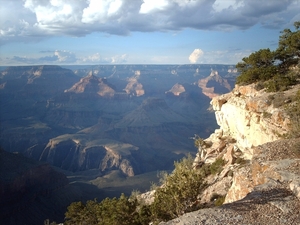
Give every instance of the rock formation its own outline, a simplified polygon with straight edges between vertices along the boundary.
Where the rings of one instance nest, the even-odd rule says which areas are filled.
[[[217,96],[221,94],[228,93],[226,92],[231,91],[232,88],[227,79],[222,78],[219,74],[218,71],[212,70],[210,75],[208,77],[201,79],[198,80],[198,85],[202,90],[203,94],[204,94],[210,98],[216,97]]]
[[[42,152],[40,158],[41,161],[46,161],[55,166],[70,171],[79,171],[93,169],[98,169],[104,173],[111,170],[118,170],[118,169],[128,176],[133,176],[139,172],[137,164],[132,156],[132,152],[138,150],[138,148],[132,145],[118,142],[113,140],[105,139],[92,139],[85,134],[73,134],[75,135],[67,134],[69,135],[64,135],[51,139]]]
[[[220,127],[207,140],[199,139],[199,150],[194,162],[195,169],[201,168],[206,163],[212,164],[216,159],[222,158],[225,162],[222,171],[216,175],[211,175],[206,178],[208,186],[199,197],[199,202],[203,204],[210,204],[214,196],[225,196],[225,204],[217,208],[205,209],[186,214],[179,218],[162,224],[251,224],[300,224],[300,218],[299,210],[300,202],[300,162],[299,147],[300,139],[282,139],[289,131],[290,120],[285,111],[290,101],[286,101],[281,105],[271,100],[275,94],[255,90],[253,85],[237,87],[230,93],[213,98],[211,103],[215,111],[217,122]],[[299,89],[299,85],[282,93],[286,98]]]
[[[102,97],[111,97],[114,95],[115,91],[112,86],[108,83],[106,79],[99,78],[90,73],[89,75],[83,78],[77,83],[73,85],[70,89],[65,90],[65,92],[83,93],[88,94],[97,94]]]

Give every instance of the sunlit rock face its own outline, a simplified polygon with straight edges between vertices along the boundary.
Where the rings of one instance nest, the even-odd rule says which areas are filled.
[[[183,85],[176,83],[178,84],[176,84],[172,87],[170,91],[167,92],[173,93],[175,96],[179,96],[180,94],[185,92],[186,91]]]
[[[92,94],[96,93],[100,96],[105,97],[103,96],[111,97],[114,95],[115,91],[111,85],[106,81],[106,79],[95,77],[91,72],[89,75],[81,79],[80,80],[79,82],[75,84],[69,89],[65,90],[65,92],[84,93],[88,94]]]
[[[300,139],[283,139],[282,137],[289,132],[289,126],[290,122],[289,118],[284,111],[284,107],[275,107],[273,102],[270,99],[274,93],[267,93],[262,90],[260,91],[255,90],[254,85],[237,87],[230,93],[213,98],[211,102],[216,115],[216,120],[221,129],[216,129],[214,133],[208,138],[203,141],[203,145],[199,147],[199,150],[194,161],[194,167],[197,168],[206,163],[212,163],[218,158],[222,157],[226,163],[223,167],[223,171],[218,176],[216,180],[221,183],[226,191],[225,203],[235,202],[244,198],[253,192],[275,188],[279,185],[299,196],[299,186],[300,160],[293,150],[296,142]],[[222,182],[226,182],[228,178],[223,177],[222,174],[226,174],[230,170],[233,175],[226,189]],[[299,86],[280,94],[289,95],[298,90]],[[214,183],[208,190],[212,190],[216,193],[222,193]],[[202,196],[203,199],[208,199],[210,191],[205,191]],[[243,164],[241,167],[239,159],[243,159]]]
[[[282,109],[276,108],[273,106],[268,98],[268,94],[261,91],[256,91],[253,85],[248,86],[236,87],[231,93],[219,96],[212,99],[211,103],[215,111],[217,122],[224,134],[228,135],[237,140],[237,145],[242,149],[250,148],[268,142],[278,140],[281,135],[285,134],[288,130],[289,119],[285,114]]]
[[[232,90],[232,88],[227,79],[222,78],[219,74],[218,71],[212,70],[210,75],[207,77],[203,79],[199,79],[198,81],[198,85],[202,90],[203,94],[209,97],[210,98],[212,98],[228,92]]]
[[[98,169],[103,172],[107,172],[109,170],[114,170],[118,169],[128,176],[133,176],[138,172],[138,168],[132,156],[132,152],[137,151],[137,147],[132,145],[111,140],[99,139],[92,140],[84,134],[76,134],[64,135],[51,139],[41,154],[40,160],[49,162],[50,164],[66,170],[75,171],[79,171],[91,169]]]
[[[138,81],[138,76],[140,75],[140,71],[136,71],[135,74],[136,76],[129,78],[128,79],[128,83],[125,88],[124,90],[125,90],[127,94],[138,96],[141,96],[145,94],[145,91],[142,84],[139,82]]]

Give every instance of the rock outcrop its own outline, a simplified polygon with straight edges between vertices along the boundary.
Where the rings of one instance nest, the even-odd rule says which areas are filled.
[[[289,132],[290,120],[285,111],[290,100],[284,102],[283,106],[272,100],[274,93],[267,93],[262,90],[256,91],[253,84],[248,86],[238,86],[230,93],[213,98],[211,102],[216,114],[217,123],[221,127],[206,139],[199,139],[199,150],[194,162],[195,169],[201,168],[205,164],[210,164],[221,157],[225,162],[221,171],[215,175],[211,175],[206,178],[208,186],[199,197],[199,202],[203,204],[210,204],[214,196],[221,196],[225,197],[224,205],[217,208],[205,209],[190,213],[163,224],[266,224],[300,224],[300,218],[299,210],[300,202],[300,160],[299,149],[300,138],[294,139],[286,139],[282,138]],[[300,89],[298,85],[280,94],[283,96],[290,96]]]
[[[115,92],[114,88],[108,83],[106,79],[96,77],[91,72],[89,75],[81,79],[69,89],[65,90],[65,92],[83,93],[93,95],[98,95],[102,97],[110,97],[114,96]]]
[[[282,108],[275,108],[268,97],[271,95],[263,91],[256,91],[253,84],[248,86],[237,86],[231,93],[219,96],[214,98],[211,103],[215,111],[217,123],[220,127],[220,129],[224,136],[229,136],[237,141],[236,145],[241,149],[251,149],[253,146],[257,146],[262,144],[280,139],[289,129],[288,125],[290,121]]]
[[[92,139],[85,134],[67,134],[49,140],[49,142],[42,152],[41,155],[40,160],[49,162],[50,164],[63,169],[71,171],[79,171],[93,169],[98,169],[104,173],[111,170],[119,170],[128,176],[133,176],[139,172],[137,164],[132,156],[132,152],[139,151],[137,147],[130,144],[123,143],[107,139]]]

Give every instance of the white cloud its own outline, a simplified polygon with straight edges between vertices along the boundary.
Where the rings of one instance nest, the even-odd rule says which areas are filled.
[[[119,64],[126,63],[128,59],[128,55],[127,54],[117,55],[109,57],[103,57],[98,53],[96,53],[85,57],[79,58],[78,59],[78,63],[87,64]]]
[[[225,50],[211,51],[207,51],[206,50],[205,55],[206,56],[201,59],[201,63],[208,64],[235,64],[238,62],[242,61],[242,57],[243,58],[250,55],[253,52],[250,50],[233,49],[229,50]]]
[[[77,61],[76,55],[74,53],[64,50],[62,51],[56,50],[54,53],[55,57],[56,55],[58,60],[60,62],[70,63],[73,63]]]
[[[141,5],[140,10],[139,12],[143,14],[144,12],[145,14],[150,12],[154,10],[162,10],[168,6],[169,5],[169,1],[167,0],[143,0],[143,4]]]
[[[109,18],[110,17],[115,15],[120,9],[123,3],[122,0],[101,0],[103,1],[95,0],[89,0],[89,6],[83,9],[82,20],[80,20],[84,23],[89,23],[91,24],[99,22],[100,24],[106,22]]]
[[[44,37],[68,35],[77,36],[83,36],[95,32],[101,32],[110,34],[127,35],[133,31],[147,32],[152,31],[175,31],[187,28],[206,30],[221,30],[246,29],[257,24],[261,24],[266,27],[284,29],[286,24],[290,25],[293,20],[300,17],[300,7],[299,0],[266,1],[256,0],[139,0],[24,0],[16,0],[12,1],[4,0],[0,0],[0,40],[1,44],[11,41],[26,41]]]
[[[121,63],[125,63],[127,62],[127,58],[128,58],[127,54],[122,54],[124,55],[118,55],[111,57],[111,63],[117,64]]]
[[[189,59],[190,63],[197,63],[198,59],[202,56],[203,56],[204,52],[200,49],[196,49],[190,54]]]
[[[87,57],[82,58],[81,60],[84,62],[89,62],[93,63],[102,61],[101,60],[101,57],[99,53],[96,53]]]

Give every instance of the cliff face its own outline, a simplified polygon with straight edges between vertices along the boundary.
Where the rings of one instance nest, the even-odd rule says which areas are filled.
[[[280,139],[281,136],[287,133],[288,129],[289,120],[283,109],[275,108],[270,99],[271,94],[266,93],[262,91],[256,91],[253,85],[237,87],[230,93],[213,98],[211,103],[215,111],[217,122],[223,135],[229,136],[235,139],[239,148],[243,150],[250,149],[254,146],[257,146],[262,144]]]
[[[263,185],[272,180],[283,182],[289,182],[288,186],[298,195],[299,183],[298,169],[299,157],[290,149],[296,149],[295,144],[298,140],[283,140],[283,136],[289,132],[289,128],[290,120],[285,111],[287,105],[283,106],[270,100],[274,98],[274,93],[267,93],[262,90],[257,92],[254,88],[254,84],[247,86],[236,86],[232,92],[212,99],[211,103],[215,111],[217,122],[220,128],[204,142],[212,144],[202,149],[195,160],[198,164],[202,161],[209,162],[213,162],[216,158],[221,157],[227,162],[227,167],[230,166],[234,174],[231,186],[226,196],[225,202],[232,202],[241,199],[251,192],[258,185]],[[292,89],[280,94],[287,97],[293,94],[294,90],[298,90],[300,86],[296,86]],[[236,167],[238,158],[248,161],[243,168]],[[284,103],[290,103],[286,99]],[[289,171],[290,168],[294,168],[293,170]]]
[[[200,168],[205,164],[210,164],[221,157],[224,161],[221,172],[205,177],[208,187],[198,197],[201,204],[211,204],[214,195],[226,197],[224,203],[221,207],[201,210],[187,214],[163,224],[173,225],[180,224],[300,224],[300,218],[299,212],[300,200],[300,138],[284,139],[284,135],[288,133],[290,121],[285,111],[292,102],[292,97],[299,89],[299,84],[282,93],[267,93],[262,90],[257,92],[252,85],[240,87],[236,86],[232,92],[212,99],[211,103],[215,111],[217,122],[220,127],[208,138],[201,142],[194,164],[195,169]]]

